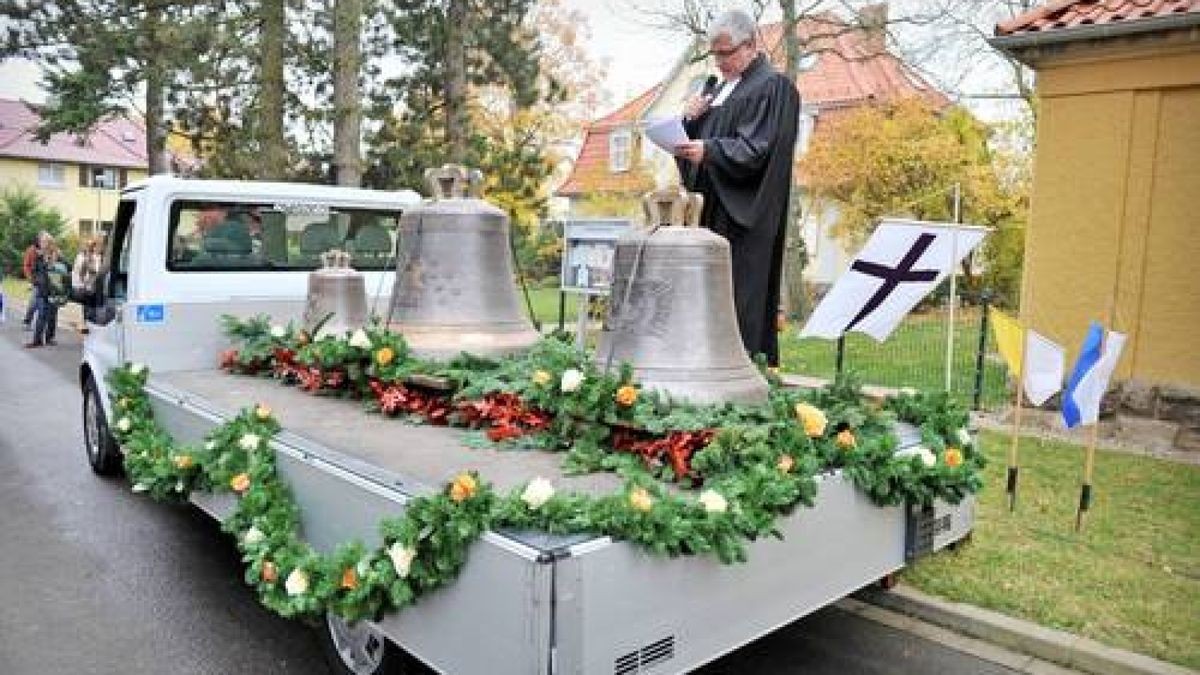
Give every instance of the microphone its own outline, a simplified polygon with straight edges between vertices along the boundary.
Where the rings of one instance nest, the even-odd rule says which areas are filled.
[[[709,75],[706,80],[701,93],[702,96],[712,96],[717,88],[719,81],[717,75]]]

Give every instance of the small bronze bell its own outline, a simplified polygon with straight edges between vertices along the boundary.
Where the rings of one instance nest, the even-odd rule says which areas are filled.
[[[539,337],[519,304],[509,246],[509,223],[506,213],[481,199],[482,179],[480,171],[450,165],[425,171],[425,178],[434,200],[405,212],[401,218],[397,273],[389,315],[388,327],[403,334],[415,354],[432,358],[448,358],[464,352],[485,356],[500,356],[530,347]]]
[[[656,389],[675,399],[701,404],[729,402],[758,403],[767,400],[768,384],[745,352],[738,329],[733,298],[730,251],[725,238],[697,226],[703,198],[677,187],[650,192],[642,199],[649,227],[632,232],[618,241],[614,262],[614,274],[609,313],[599,341],[595,360],[608,370],[625,361],[633,365],[635,378],[648,388]]]
[[[316,332],[315,338],[327,335],[340,336],[364,326],[367,318],[367,308],[364,276],[350,266],[350,253],[334,249],[321,254],[322,267],[309,274],[306,306],[303,318],[305,330],[311,333]]]

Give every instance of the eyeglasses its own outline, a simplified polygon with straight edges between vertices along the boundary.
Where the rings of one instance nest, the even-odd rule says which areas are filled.
[[[717,58],[728,58],[733,55],[743,47],[747,45],[751,41],[747,40],[735,45],[727,49],[711,49],[710,54]]]

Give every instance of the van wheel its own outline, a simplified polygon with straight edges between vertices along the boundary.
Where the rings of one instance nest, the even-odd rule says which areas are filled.
[[[122,459],[116,442],[110,432],[98,389],[89,375],[85,381],[83,393],[83,423],[85,447],[89,462],[93,471],[97,474],[107,476],[119,474],[122,466]]]
[[[374,626],[366,621],[350,622],[330,612],[318,628],[325,657],[331,672],[340,675],[406,675],[415,671],[406,667],[408,656]]]

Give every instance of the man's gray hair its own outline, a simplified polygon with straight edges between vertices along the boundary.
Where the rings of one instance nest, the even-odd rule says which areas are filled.
[[[757,26],[754,19],[746,12],[742,10],[730,10],[721,14],[710,26],[707,35],[710,42],[714,41],[723,34],[728,35],[732,43],[736,45],[751,40],[755,37]]]

